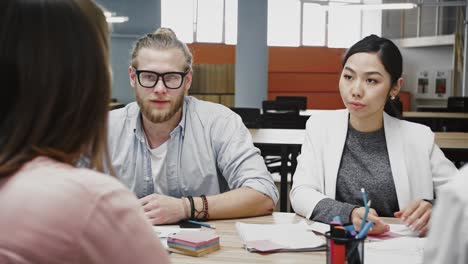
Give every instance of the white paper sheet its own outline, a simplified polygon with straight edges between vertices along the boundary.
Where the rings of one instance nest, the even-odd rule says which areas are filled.
[[[425,238],[411,237],[401,237],[377,242],[371,242],[365,243],[365,257],[364,259],[366,264],[419,264],[423,264],[423,258]]]
[[[319,237],[312,232],[308,224],[304,222],[300,222],[296,224],[249,224],[237,222],[236,227],[239,235],[244,243],[245,244],[252,241],[264,241],[276,246],[273,250],[278,251],[311,251],[320,248],[326,244],[323,238]],[[284,247],[280,250],[277,250],[278,244]]]

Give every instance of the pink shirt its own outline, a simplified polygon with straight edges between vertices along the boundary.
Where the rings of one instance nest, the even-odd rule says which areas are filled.
[[[79,169],[41,156],[27,163],[15,174],[7,178],[0,179],[0,263],[51,263],[168,263],[169,259],[158,238],[147,221],[135,196],[114,178],[86,169]]]

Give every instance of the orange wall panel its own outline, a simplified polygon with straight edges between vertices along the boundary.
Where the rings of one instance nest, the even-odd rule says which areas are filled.
[[[193,55],[194,60],[194,64],[235,64],[235,51],[236,45],[230,45],[210,43],[193,43],[188,45]]]
[[[313,72],[328,73],[332,72],[335,73],[341,71],[341,62],[345,49],[328,48],[320,47],[269,47],[269,72]]]
[[[277,95],[308,96],[308,108],[313,109],[340,109],[344,108],[338,89],[339,75],[341,71],[341,61],[346,49],[341,49],[318,47],[269,47],[268,92],[268,99],[274,99]],[[195,64],[235,64],[235,45],[230,45],[206,43],[193,43],[188,45],[193,54]],[[402,102],[404,111],[409,111],[410,107],[410,92],[400,92],[400,99]]]
[[[268,78],[268,91],[271,92],[334,92],[338,91],[339,73],[286,73],[270,72]]]
[[[399,94],[400,100],[402,103],[404,113],[406,111],[410,111],[410,92],[405,91],[401,91]]]

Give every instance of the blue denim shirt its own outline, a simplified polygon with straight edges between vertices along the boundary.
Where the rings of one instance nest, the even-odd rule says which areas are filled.
[[[278,192],[271,176],[266,167],[258,149],[254,147],[250,133],[243,123],[240,117],[229,109],[221,105],[200,100],[186,95],[184,101],[181,121],[171,133],[168,142],[165,166],[167,187],[161,188],[169,191],[163,194],[175,197],[209,195],[213,195],[241,187],[250,187],[270,197],[276,203],[278,199]],[[109,149],[111,161],[117,175],[123,183],[140,197],[147,195],[152,191],[153,180],[151,166],[151,158],[142,124],[139,106],[134,102],[123,108],[111,111],[109,118]]]

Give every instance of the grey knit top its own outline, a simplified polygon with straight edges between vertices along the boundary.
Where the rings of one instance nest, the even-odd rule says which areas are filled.
[[[328,198],[321,200],[316,206],[311,216],[311,220],[329,223],[334,216],[340,216],[343,222],[350,222],[350,213],[354,208],[363,206],[363,202],[361,192],[361,188],[365,188],[368,200],[371,200],[371,208],[375,209],[379,216],[393,216],[393,213],[399,210],[398,202],[390,165],[385,137],[384,129],[382,128],[374,132],[360,132],[356,130],[349,123],[345,145],[337,177],[336,190],[336,200]]]

